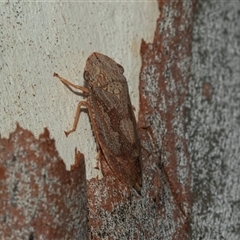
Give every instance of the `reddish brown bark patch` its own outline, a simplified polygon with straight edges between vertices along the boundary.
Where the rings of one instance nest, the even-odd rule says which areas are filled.
[[[118,180],[109,167],[106,162],[104,156],[102,156],[101,163],[101,169],[103,173],[104,177],[103,179],[94,178],[88,181],[87,182],[87,193],[89,214],[88,218],[89,230],[89,239],[101,239],[109,235],[108,230],[104,233],[100,233],[101,231],[101,227],[105,224],[104,221],[105,221],[103,216],[106,216],[115,212],[117,207],[121,204],[129,203],[130,194],[130,190],[122,183]],[[96,238],[97,234],[99,234],[100,238]],[[108,220],[111,221],[109,217]]]
[[[212,85],[210,83],[206,82],[205,81],[202,85],[202,94],[206,99],[207,101],[211,101],[213,90]]]
[[[0,228],[0,234],[3,239],[87,239],[87,226],[86,222],[87,214],[86,208],[85,173],[85,169],[83,155],[76,153],[76,163],[71,171],[67,171],[64,163],[59,156],[55,146],[54,140],[50,139],[48,130],[46,128],[37,140],[30,131],[22,129],[18,124],[16,130],[10,134],[9,139],[0,138],[0,217],[1,221]]]
[[[188,236],[189,214],[191,209],[190,176],[190,163],[184,129],[184,104],[188,90],[188,85],[190,77],[191,53],[191,41],[193,2],[189,1],[172,1],[159,1],[159,6],[161,14],[157,22],[157,29],[155,33],[154,42],[148,44],[143,41],[141,46],[142,66],[140,77],[140,106],[139,121],[141,129],[141,136],[143,144],[147,151],[144,151],[143,159],[146,159],[143,164],[146,192],[149,197],[165,206],[160,217],[172,216],[170,220],[173,225],[172,229],[173,233],[171,239],[184,239]]]

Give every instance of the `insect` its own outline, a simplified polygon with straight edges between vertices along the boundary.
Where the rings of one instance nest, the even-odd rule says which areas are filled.
[[[128,87],[126,79],[123,75],[124,71],[123,67],[107,56],[100,53],[94,52],[89,57],[86,62],[83,76],[86,83],[86,87],[76,85],[61,77],[56,73],[53,74],[67,85],[80,90],[87,95],[87,101],[80,101],[78,105],[72,129],[65,132],[66,136],[75,131],[79,118],[82,107],[86,107],[88,110],[93,129],[94,134],[97,141],[98,151],[104,156],[107,163],[111,170],[118,179],[121,182],[129,187],[133,187],[139,194],[141,190],[142,181],[140,159],[141,148],[136,121],[128,92]]]

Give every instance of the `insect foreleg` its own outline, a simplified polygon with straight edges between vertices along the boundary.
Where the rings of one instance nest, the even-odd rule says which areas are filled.
[[[69,86],[73,87],[80,90],[84,93],[89,93],[89,90],[87,88],[77,85],[74,84],[63,78],[56,73],[55,72],[53,76],[57,77],[58,78],[64,83]]]

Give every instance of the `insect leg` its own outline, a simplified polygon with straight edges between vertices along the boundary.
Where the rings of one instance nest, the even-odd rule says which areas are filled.
[[[75,116],[73,125],[72,129],[68,131],[64,131],[66,136],[67,136],[71,133],[75,131],[76,129],[80,114],[81,110],[81,107],[84,106],[88,108],[88,102],[84,101],[80,101],[78,104]]]
[[[84,93],[89,93],[89,90],[87,88],[77,85],[74,84],[63,78],[56,73],[55,72],[53,76],[59,78],[60,80],[61,81],[66,84],[66,85],[71,86],[82,91]]]

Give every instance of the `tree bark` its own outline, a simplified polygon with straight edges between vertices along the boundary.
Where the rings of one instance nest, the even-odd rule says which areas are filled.
[[[192,234],[191,239],[228,239],[235,240],[240,239],[240,230],[239,226],[240,222],[240,189],[239,185],[240,179],[240,105],[240,31],[240,1],[198,1],[196,9],[193,32],[193,46],[192,77],[189,86],[189,97],[186,103],[186,129],[188,141],[188,147],[192,164],[193,196],[192,225]]]
[[[70,172],[66,170],[64,162],[61,160],[55,147],[54,140],[50,139],[48,130],[46,128],[37,140],[30,131],[22,129],[18,124],[16,130],[10,134],[9,139],[0,138],[0,222],[0,233],[1,239],[87,239],[86,182],[84,159],[82,154],[76,152],[76,159],[75,163]]]

